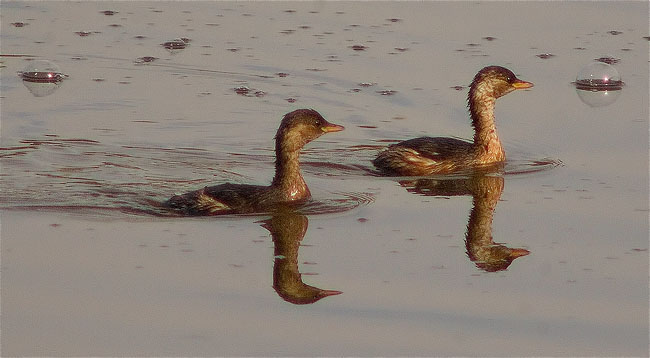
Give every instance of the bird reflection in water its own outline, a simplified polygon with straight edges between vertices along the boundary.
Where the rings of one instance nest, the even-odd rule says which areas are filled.
[[[325,297],[341,294],[341,291],[331,290],[326,290],[305,284],[302,280],[298,265],[298,255],[300,244],[306,233],[308,226],[308,220],[306,216],[291,210],[274,213],[270,219],[262,221],[260,225],[271,233],[274,244],[274,250],[273,287],[280,297],[286,301],[295,304],[311,304]]]
[[[504,245],[493,241],[492,228],[493,213],[504,188],[504,178],[500,176],[489,176],[478,173],[467,178],[441,179],[424,179],[401,181],[400,184],[410,192],[428,196],[458,196],[471,195],[473,199],[473,205],[468,222],[465,243],[468,257],[479,269],[489,272],[501,271],[507,269],[516,258],[528,255],[530,251],[520,248],[510,248]]]

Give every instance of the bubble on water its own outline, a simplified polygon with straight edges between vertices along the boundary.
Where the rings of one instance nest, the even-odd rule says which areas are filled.
[[[582,69],[578,74],[576,78],[575,85],[579,90],[598,91],[608,91],[621,90],[624,83],[615,67],[607,63],[598,61],[589,64]]]
[[[617,70],[610,64],[600,58],[584,67],[578,74],[574,83],[576,87],[576,93],[581,101],[591,107],[603,107],[614,103],[620,95],[621,90],[624,84]]]
[[[62,80],[68,77],[68,75],[62,73],[59,67],[50,61],[46,60],[35,60],[30,62],[23,70],[19,72],[19,76],[23,79],[23,83],[28,90],[36,97],[43,97],[51,94],[57,90],[61,85]]]
[[[30,82],[58,82],[69,76],[63,74],[58,66],[50,61],[46,60],[35,60],[30,62],[23,70],[19,72],[19,76],[25,81]]]

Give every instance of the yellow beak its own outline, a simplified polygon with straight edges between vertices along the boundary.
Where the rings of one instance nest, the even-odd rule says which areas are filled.
[[[326,133],[331,132],[336,132],[344,130],[344,127],[342,126],[330,123],[328,123],[328,124],[322,127],[321,128],[322,131]]]
[[[529,88],[534,86],[533,83],[521,80],[518,80],[511,84],[516,89],[524,89]]]

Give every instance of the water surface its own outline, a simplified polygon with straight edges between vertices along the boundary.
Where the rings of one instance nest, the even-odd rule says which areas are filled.
[[[4,356],[350,355],[491,356],[508,355],[648,355],[648,4],[643,2],[489,3],[115,2],[2,2],[0,182],[2,217],[2,347]],[[507,95],[496,102],[497,125],[508,156],[504,174],[426,178],[383,178],[373,175],[370,160],[388,143],[423,135],[472,137],[465,101],[468,82],[481,67],[495,64],[505,66],[536,87]],[[155,204],[177,193],[224,182],[267,184],[273,176],[273,136],[284,112],[311,107],[347,130],[322,137],[307,146],[302,156],[304,175],[315,200],[298,211],[276,215],[189,218],[167,217]],[[625,85],[608,106],[588,106],[571,83],[583,67],[600,57],[612,57]],[[67,76],[54,90],[26,86],[18,75],[32,59],[53,61]]]

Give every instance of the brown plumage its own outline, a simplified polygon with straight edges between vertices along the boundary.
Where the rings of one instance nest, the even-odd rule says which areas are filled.
[[[494,121],[494,108],[496,99],[517,89],[531,88],[533,84],[519,79],[508,69],[498,66],[489,66],[480,70],[471,83],[468,95],[468,103],[471,121],[475,132],[473,142],[453,138],[439,137],[423,137],[407,140],[390,146],[379,154],[372,162],[384,175],[403,176],[418,176],[436,174],[445,174],[505,161],[505,154],[497,133]]]
[[[312,109],[299,109],[285,115],[275,136],[276,146],[275,176],[270,186],[261,186],[229,183],[207,187],[181,195],[175,195],[163,204],[187,215],[219,215],[224,214],[266,212],[283,205],[294,205],[308,200],[311,196],[310,192],[301,174],[299,160],[300,151],[304,145],[326,133],[340,131],[345,127],[329,123],[318,112]]]

